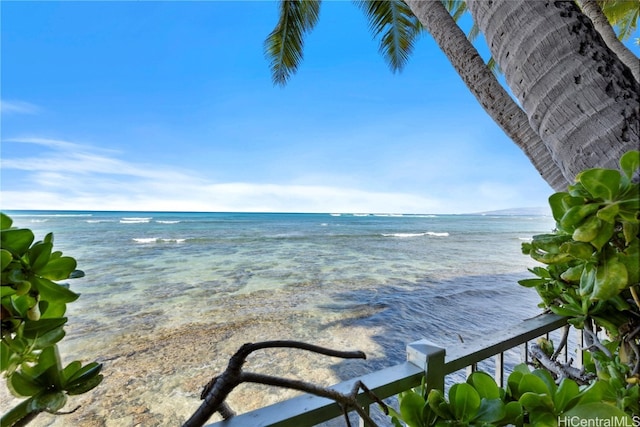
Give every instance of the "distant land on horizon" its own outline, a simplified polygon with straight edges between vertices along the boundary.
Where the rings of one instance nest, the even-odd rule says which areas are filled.
[[[490,211],[481,212],[473,213],[476,215],[492,215],[515,216],[551,216],[551,211],[549,207],[522,207],[520,208],[512,208]]]

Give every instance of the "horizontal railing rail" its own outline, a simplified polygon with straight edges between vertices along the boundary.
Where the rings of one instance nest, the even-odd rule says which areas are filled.
[[[506,330],[486,336],[480,340],[467,343],[461,343],[447,352],[442,348],[426,340],[415,341],[407,346],[407,362],[336,384],[330,388],[346,394],[351,391],[355,382],[359,380],[363,383],[381,400],[420,385],[425,375],[428,388],[444,389],[445,377],[454,372],[477,364],[494,356],[498,357],[496,372],[497,381],[500,385],[504,374],[503,359],[504,352],[561,328],[567,324],[566,318],[551,314],[546,314],[524,321]],[[291,427],[313,426],[343,415],[342,409],[332,400],[308,394],[304,394],[287,400],[208,425],[208,427]],[[358,396],[358,402],[365,408],[374,403],[372,398],[361,392]]]

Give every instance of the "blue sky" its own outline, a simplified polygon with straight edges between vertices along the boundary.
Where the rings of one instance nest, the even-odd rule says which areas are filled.
[[[526,206],[544,206],[552,191],[525,157],[482,110],[428,34],[422,36],[406,69],[394,75],[379,55],[363,14],[352,2],[324,1],[317,28],[307,37],[304,62],[285,88],[273,86],[262,43],[277,22],[277,2],[139,2],[2,2],[2,177],[2,209],[344,212],[462,213]]]

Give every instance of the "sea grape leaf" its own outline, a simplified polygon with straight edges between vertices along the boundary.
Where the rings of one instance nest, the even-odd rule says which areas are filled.
[[[553,402],[549,394],[545,393],[537,393],[528,391],[522,394],[519,400],[523,407],[530,412],[543,412],[549,410],[553,411]]]
[[[66,404],[67,400],[67,395],[60,391],[45,393],[35,396],[31,400],[29,407],[30,410],[36,412],[46,411],[49,412],[57,412]]]
[[[59,257],[61,258],[52,259],[42,268],[36,273],[43,277],[52,280],[63,280],[69,278],[70,274],[76,269],[77,263],[75,259],[71,257]]]
[[[52,318],[50,319],[42,319],[35,321],[26,322],[23,331],[24,337],[32,339],[39,335],[41,335],[53,330],[64,325],[67,321],[67,318]]]
[[[37,273],[44,267],[46,266],[50,259],[50,257],[53,246],[51,243],[37,243],[31,247],[28,253],[31,266],[31,270]]]
[[[399,408],[402,419],[410,426],[421,426],[423,408],[426,403],[423,397],[416,393],[412,392],[404,395],[400,402]]]
[[[598,211],[596,215],[600,219],[604,221],[613,223],[620,210],[619,204],[615,203],[606,206]]]
[[[46,389],[46,385],[41,384],[37,379],[18,371],[17,371],[12,374],[7,382],[7,385],[11,393],[17,396],[24,396],[26,397],[35,395]]]
[[[573,399],[579,394],[579,387],[576,382],[568,378],[564,378],[559,385],[553,398],[555,407],[558,412],[562,412],[570,408],[569,403]]]
[[[620,174],[617,170],[609,169],[596,168],[586,170],[580,173],[577,178],[587,191],[592,195],[594,199],[601,199],[605,201],[614,201],[619,191],[621,178]]]
[[[564,214],[572,205],[569,204],[572,198],[568,193],[562,192],[558,192],[550,196],[548,200],[552,213],[553,218],[557,221],[561,221],[560,220]]]
[[[0,213],[0,230],[4,231],[10,228],[13,222],[13,221],[10,217],[5,214],[1,212]]]
[[[465,422],[470,421],[476,414],[480,408],[481,400],[477,391],[470,385],[466,383],[459,383],[453,385],[449,391],[449,399],[451,410],[457,420]]]
[[[482,398],[481,401],[480,407],[475,416],[473,421],[479,421],[485,423],[495,423],[503,419],[506,415],[506,411],[504,402],[499,398],[490,399]]]
[[[4,230],[0,235],[1,248],[7,250],[20,257],[26,253],[35,238],[33,232],[28,229],[11,229],[7,230]]]
[[[545,381],[540,378],[532,373],[526,373],[521,379],[518,385],[518,389],[519,389],[521,393],[527,392],[531,392],[541,394],[549,393],[549,389]]]
[[[34,349],[43,349],[52,345],[62,340],[66,334],[63,328],[59,327],[41,335],[37,337],[37,338],[33,344]]]
[[[614,233],[614,223],[604,222],[600,226],[597,236],[592,240],[590,242],[597,250],[601,250],[610,240]]]
[[[80,296],[67,288],[55,283],[50,280],[37,277],[32,277],[31,282],[38,290],[43,298],[48,300],[51,302],[66,302],[66,303],[74,301]]]
[[[12,262],[13,258],[12,254],[8,251],[4,249],[1,249],[0,252],[0,271],[4,271],[9,265]]]
[[[499,389],[494,379],[488,374],[484,372],[478,371],[473,373],[468,377],[467,382],[475,388],[481,398],[489,399],[493,399],[500,398],[500,394]]]
[[[621,157],[620,161],[620,165],[622,170],[628,179],[632,179],[633,175],[640,167],[640,151],[633,150],[626,153]]]
[[[573,239],[580,242],[590,242],[598,236],[599,231],[601,227],[602,221],[597,215],[591,215],[584,220],[579,226],[575,228],[572,235]]]
[[[531,373],[539,378],[546,384],[548,393],[552,396],[556,391],[557,387],[554,379],[551,375],[549,371],[542,369],[536,369]]]
[[[96,376],[79,383],[72,386],[68,386],[65,390],[68,395],[77,395],[85,393],[89,391],[97,386],[101,383],[103,379],[103,375],[100,374]]]
[[[595,277],[594,288],[591,297],[592,300],[606,300],[613,297],[618,294],[620,290],[624,289],[628,283],[628,274],[626,266],[619,261],[617,257],[610,257],[601,265],[597,266]]]

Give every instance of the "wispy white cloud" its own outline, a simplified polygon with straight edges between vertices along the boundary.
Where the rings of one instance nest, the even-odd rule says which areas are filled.
[[[400,190],[363,188],[361,179],[322,179],[322,174],[282,183],[248,182],[219,182],[195,172],[161,164],[138,163],[123,159],[124,153],[69,141],[39,138],[3,139],[3,143],[40,145],[37,155],[26,149],[31,154],[22,156],[14,154],[0,158],[3,177],[2,209],[128,210],[149,211],[242,211],[251,212],[452,213],[476,212],[530,205],[529,196],[516,184],[486,180],[456,182],[449,179],[434,181],[434,185],[422,189]],[[13,148],[10,153],[21,152]]]
[[[41,108],[34,104],[22,101],[18,101],[0,100],[0,112],[3,114],[36,114],[41,111]]]
[[[441,212],[444,208],[440,201],[419,195],[391,192],[380,192],[326,185],[271,184],[242,182],[220,183],[169,166],[134,163],[118,158],[118,153],[68,141],[36,138],[24,138],[2,142],[37,144],[45,148],[41,154],[24,157],[1,158],[3,171],[19,171],[27,177],[19,182],[19,189],[3,187],[2,202],[5,209],[58,209],[113,210],[257,211],[338,212]]]

